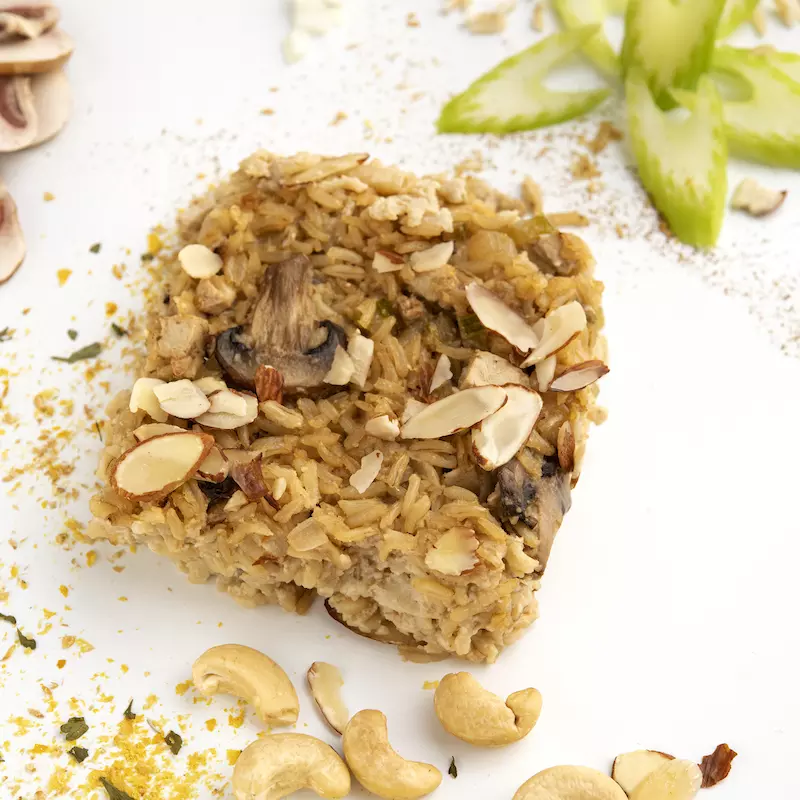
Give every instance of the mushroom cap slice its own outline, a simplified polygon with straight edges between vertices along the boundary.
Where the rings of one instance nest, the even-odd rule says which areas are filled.
[[[16,204],[4,185],[0,181],[0,284],[4,283],[14,274],[25,258],[26,252],[26,247],[23,233],[18,220]]]
[[[0,43],[16,40],[20,38],[31,39],[37,38],[55,26],[60,18],[60,12],[56,6],[43,3],[30,2],[24,5],[19,3],[4,4],[0,9]]]
[[[60,132],[69,120],[72,110],[72,91],[66,75],[60,68],[46,73],[35,75],[31,78],[31,85],[36,116],[36,126],[35,136],[30,146],[34,146],[50,140]]]
[[[0,152],[14,152],[30,146],[36,138],[37,117],[30,77],[20,75],[4,76],[0,77]]]
[[[34,39],[17,39],[0,43],[0,74],[29,74],[47,72],[62,66],[70,57],[74,49],[74,42],[66,33],[58,28],[53,29]]]

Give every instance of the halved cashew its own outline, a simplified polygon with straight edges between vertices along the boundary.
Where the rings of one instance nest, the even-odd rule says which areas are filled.
[[[424,763],[407,761],[394,751],[388,740],[386,716],[377,710],[362,710],[353,716],[345,728],[343,735],[343,746],[346,762],[357,779],[368,791],[386,800],[414,800],[432,792],[441,784],[442,776],[437,767]]]
[[[237,760],[232,777],[232,788],[236,800],[279,800],[297,791],[309,788],[322,798],[342,798],[349,794],[351,787],[350,773],[340,757],[331,747],[320,740],[304,734],[275,734],[262,737],[245,748]]]
[[[697,796],[702,784],[702,773],[698,765],[692,761],[675,759],[667,762],[647,775],[634,789],[630,795],[630,800],[691,800]]]
[[[542,697],[538,690],[532,688],[519,691],[510,695],[505,702],[499,697],[483,688],[470,673],[448,673],[439,683],[434,695],[435,712],[447,732],[473,745],[488,747],[501,747],[520,740],[530,732],[538,720],[542,705]]]
[[[336,733],[341,735],[349,719],[349,713],[341,698],[341,689],[343,682],[340,670],[336,667],[325,662],[313,662],[307,673],[307,679],[312,696],[325,720]]]
[[[209,696],[221,693],[231,694],[244,699],[252,704],[259,717],[268,725],[289,725],[296,722],[299,714],[299,701],[293,685],[283,669],[266,655],[252,648],[240,645],[229,644],[213,647],[208,650],[195,661],[192,671],[194,685],[200,693]]]
[[[513,800],[628,800],[625,792],[608,776],[596,770],[579,766],[557,766],[539,772],[522,785],[514,795]]]

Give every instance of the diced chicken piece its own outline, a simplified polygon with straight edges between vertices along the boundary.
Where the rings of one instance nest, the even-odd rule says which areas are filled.
[[[176,315],[159,319],[160,327],[157,346],[159,356],[169,360],[175,378],[194,378],[203,361],[205,342],[209,327],[207,321],[199,317],[184,315]]]
[[[202,312],[211,315],[219,314],[231,307],[236,300],[236,290],[227,280],[224,276],[217,275],[212,277],[200,280],[195,290],[195,302],[198,309]]]
[[[423,317],[425,313],[425,308],[423,303],[418,297],[410,297],[403,295],[399,295],[395,302],[401,316],[406,323],[410,323]]]

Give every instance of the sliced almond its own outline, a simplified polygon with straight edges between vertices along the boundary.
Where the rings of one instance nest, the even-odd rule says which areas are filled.
[[[24,260],[26,253],[25,239],[18,218],[16,204],[4,185],[0,181],[0,284],[4,283],[12,277]]]
[[[149,423],[138,427],[133,432],[134,437],[140,442],[151,438],[169,433],[175,433],[184,432],[185,429],[175,425],[163,423]]]
[[[680,800],[691,800],[695,798],[702,785],[702,774],[698,765],[693,762],[686,760],[673,759],[666,762],[650,773],[630,792],[630,800]]]
[[[465,389],[424,407],[403,425],[401,432],[401,439],[434,439],[448,436],[471,427],[497,411],[506,403],[508,395],[502,388],[495,386],[485,386]]]
[[[210,406],[207,412],[196,418],[196,422],[209,428],[229,430],[241,427],[251,423],[255,420],[258,414],[258,400],[253,394],[228,389],[213,393],[208,398]],[[227,397],[228,393],[236,395],[244,400],[245,414],[231,413],[222,409],[234,407],[234,401]],[[242,408],[237,402],[235,408]]]
[[[227,388],[213,393],[208,396],[209,406],[208,410],[212,413],[217,414],[227,414],[240,417],[246,415],[248,406],[247,402],[246,395],[231,389]]]
[[[774,213],[784,202],[788,194],[786,190],[780,191],[771,189],[763,186],[753,179],[747,178],[739,184],[732,197],[730,205],[732,209],[744,211],[754,217],[763,217]]]
[[[255,458],[246,462],[232,463],[230,467],[230,475],[240,488],[248,499],[252,501],[265,497],[271,500],[268,489],[265,483],[262,470],[262,455],[260,454]]]
[[[199,389],[187,378],[167,383],[162,383],[153,387],[153,391],[163,411],[173,416],[183,419],[194,419],[209,410],[211,403],[204,393]]]
[[[226,479],[229,473],[230,467],[228,460],[222,452],[217,446],[213,446],[206,457],[199,466],[197,474],[198,479],[208,482],[220,483]]]
[[[570,422],[567,420],[562,425],[559,430],[557,438],[557,447],[559,464],[562,470],[569,473],[573,471],[575,466],[575,442],[574,433]]]
[[[374,256],[372,265],[374,270],[379,273],[388,273],[402,270],[405,262],[402,256],[388,251],[376,251]]]
[[[74,48],[73,40],[60,28],[54,28],[33,39],[16,39],[0,43],[0,74],[28,74],[49,72],[63,65],[70,57]]]
[[[545,318],[541,340],[535,348],[520,366],[525,369],[536,364],[554,354],[566,346],[581,332],[586,328],[587,320],[584,308],[578,301],[572,301],[551,312]]]
[[[458,384],[461,389],[472,387],[490,385],[501,385],[512,383],[527,386],[530,382],[527,374],[503,358],[492,353],[484,351],[478,351],[471,359],[462,373]]]
[[[352,361],[353,367],[353,372],[349,381],[363,389],[368,377],[368,374],[372,363],[374,351],[374,344],[373,340],[358,334],[349,340],[347,352]]]
[[[164,385],[165,381],[155,378],[151,378],[144,377],[136,380],[132,388],[129,403],[129,410],[133,413],[140,410],[145,411],[151,418],[157,422],[166,422],[168,415],[161,407],[154,391],[156,387]]]
[[[337,346],[331,366],[323,381],[332,385],[345,385],[349,383],[355,371],[355,367],[351,358],[347,351],[340,346]]]
[[[205,434],[189,432],[164,434],[148,439],[136,445],[123,454],[113,467],[110,479],[113,488],[121,495],[132,500],[151,502],[163,498],[194,475],[214,444],[213,438]]]
[[[561,392],[577,391],[590,385],[611,371],[602,361],[592,360],[571,366],[550,384],[550,391]],[[537,371],[541,363],[537,365]]]
[[[538,386],[540,392],[545,392],[549,390],[554,377],[557,364],[557,356],[554,354],[536,364],[535,369]]]
[[[479,562],[476,553],[479,546],[479,542],[472,529],[461,527],[455,527],[442,535],[428,551],[425,557],[425,564],[431,569],[446,575],[460,575],[472,569]]]
[[[341,689],[343,682],[340,670],[336,667],[325,662],[313,662],[307,673],[307,680],[312,696],[325,720],[334,732],[341,735],[350,717],[349,713],[341,698]]]
[[[224,380],[214,377],[209,376],[197,379],[191,382],[207,396],[211,395],[215,392],[224,390],[228,388]]]
[[[508,400],[501,408],[480,422],[472,432],[472,447],[477,462],[484,470],[493,470],[509,462],[519,451],[528,439],[542,409],[542,398],[537,392],[522,386],[508,385],[501,388],[506,392]]]
[[[658,751],[648,750],[640,750],[622,754],[616,757],[613,764],[611,776],[629,796],[643,779],[652,772],[662,766],[667,761],[674,760],[673,756]]]
[[[286,478],[281,476],[274,481],[271,494],[276,501],[281,499],[285,493],[288,485]]]
[[[453,376],[451,368],[451,362],[448,356],[441,354],[438,360],[432,375],[430,383],[429,392],[433,392],[437,389],[451,380]]]
[[[729,775],[733,761],[738,754],[726,744],[720,744],[715,749],[713,753],[702,758],[700,765],[702,776],[702,788],[711,788],[719,783]]]
[[[413,270],[420,273],[433,271],[439,269],[447,264],[452,256],[454,251],[454,241],[449,241],[438,244],[425,250],[413,252],[410,257],[410,263]]]
[[[374,481],[380,471],[384,458],[384,454],[380,451],[376,450],[362,457],[359,469],[351,475],[349,482],[358,492],[363,494]]]
[[[30,146],[34,146],[49,140],[58,134],[67,123],[72,111],[72,93],[69,82],[63,70],[57,69],[50,72],[33,76],[31,80],[31,86],[36,117],[36,134]]]
[[[498,334],[504,338],[522,353],[527,353],[537,346],[539,339],[534,332],[532,326],[519,314],[510,308],[501,300],[482,286],[473,282],[467,286],[465,291],[468,302],[481,323],[488,329]]]
[[[222,269],[223,263],[221,257],[204,245],[198,244],[190,244],[182,248],[178,255],[178,260],[183,270],[191,277],[197,279],[209,278],[215,275]]]
[[[428,404],[417,400],[413,398],[407,400],[402,416],[401,422],[404,425],[417,414],[427,407]]]
[[[265,365],[261,365],[256,369],[255,376],[255,386],[256,392],[259,402],[272,401],[282,404],[283,398],[284,378],[280,371],[271,366]]]
[[[381,415],[381,416],[368,420],[365,426],[365,433],[387,441],[392,441],[396,440],[400,432],[399,422],[395,419],[390,418],[389,415]]]

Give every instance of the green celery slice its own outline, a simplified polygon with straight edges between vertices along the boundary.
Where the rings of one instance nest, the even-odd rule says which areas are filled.
[[[674,106],[669,91],[670,86],[693,90],[700,76],[708,69],[712,57],[717,27],[726,0],[630,0],[625,21],[625,34],[621,56],[625,75],[633,68],[641,68],[659,104],[666,108]]]
[[[775,166],[800,168],[800,84],[772,65],[767,57],[756,52],[728,47],[719,47],[715,54],[713,65],[716,70],[731,74],[747,86],[749,94],[744,100],[726,100],[724,104],[725,126],[731,153],[741,157]],[[673,90],[675,98],[689,109],[694,108],[695,99],[685,92]]]
[[[727,152],[721,99],[711,78],[704,76],[699,81],[693,110],[685,117],[679,116],[680,112],[663,112],[655,102],[642,72],[632,71],[626,82],[626,97],[631,141],[642,183],[674,233],[682,242],[698,247],[713,246],[717,241],[724,217],[727,188]]]
[[[448,102],[443,109],[438,121],[439,133],[490,133],[501,134],[537,128],[570,120],[592,110],[610,94],[607,89],[573,92],[557,92],[547,89],[542,81],[552,69],[578,51],[598,30],[598,26],[587,26],[549,36],[535,45],[504,61],[474,82],[468,89]]]
[[[760,1],[761,0],[727,0],[719,25],[717,32],[717,39],[723,39],[728,37],[734,33],[741,25],[751,19]]]
[[[623,13],[628,0],[554,0],[554,8],[566,29],[572,29],[589,24],[602,24],[611,13]],[[620,74],[621,66],[619,57],[601,28],[583,47],[584,54],[590,59],[606,74],[615,77]]]
[[[758,54],[763,58],[772,66],[794,81],[800,83],[800,55],[795,53],[778,51],[768,47],[764,47],[753,50],[753,55]]]

